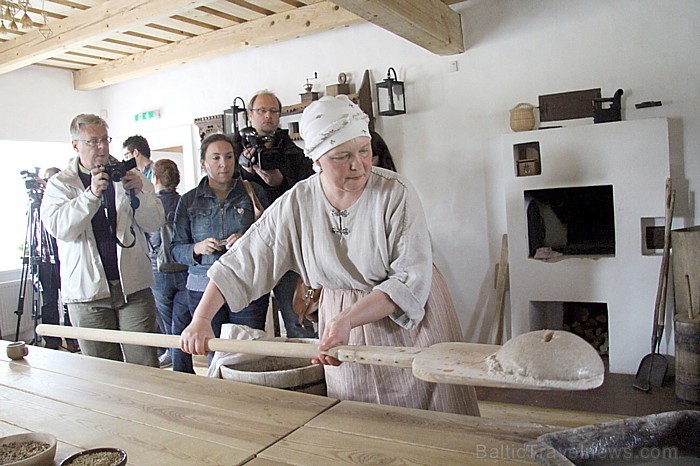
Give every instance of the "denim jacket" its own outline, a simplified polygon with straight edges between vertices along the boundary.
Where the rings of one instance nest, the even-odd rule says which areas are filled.
[[[206,175],[195,188],[182,196],[175,211],[174,231],[172,243],[172,255],[177,262],[188,265],[188,271],[190,275],[205,276],[211,265],[221,256],[223,252],[213,255],[203,255],[197,260],[194,256],[194,244],[210,237],[218,239],[225,239],[233,233],[244,233],[254,222],[254,210],[252,201],[244,189],[241,178],[237,177],[234,185],[224,202],[223,207],[209,185]],[[264,189],[256,183],[251,184],[260,202],[265,208],[269,206],[268,198]]]

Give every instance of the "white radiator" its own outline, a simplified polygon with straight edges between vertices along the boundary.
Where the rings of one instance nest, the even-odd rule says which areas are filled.
[[[0,282],[0,328],[2,339],[11,341],[15,340],[18,316],[15,312],[18,306],[19,289],[20,280]],[[30,284],[25,292],[24,311],[20,323],[20,340],[31,341],[33,337],[32,304],[32,289]],[[40,305],[40,296],[36,296],[39,301],[38,305]]]

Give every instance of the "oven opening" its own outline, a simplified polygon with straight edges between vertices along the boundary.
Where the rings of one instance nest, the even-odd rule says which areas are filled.
[[[549,258],[557,256],[600,255],[615,255],[615,231],[613,189],[612,185],[527,190],[524,192],[529,250],[529,258]]]

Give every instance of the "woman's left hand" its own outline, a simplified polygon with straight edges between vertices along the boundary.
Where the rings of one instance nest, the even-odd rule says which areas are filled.
[[[348,345],[350,333],[352,326],[350,321],[345,315],[340,314],[329,321],[324,327],[323,335],[320,340],[320,351],[325,351],[337,346]],[[311,363],[318,364],[322,364],[335,366],[339,366],[342,362],[335,358],[321,353],[318,358],[313,359]]]

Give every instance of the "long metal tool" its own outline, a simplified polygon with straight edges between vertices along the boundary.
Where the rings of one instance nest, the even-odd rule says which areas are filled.
[[[574,381],[542,380],[531,380],[511,374],[495,373],[489,369],[486,359],[499,350],[502,346],[473,343],[453,343],[437,343],[427,348],[406,347],[346,346],[333,347],[325,353],[345,362],[409,368],[417,378],[430,382],[493,387],[547,390],[585,390],[598,387],[602,382],[602,375]],[[160,347],[180,348],[179,336],[169,335],[41,324],[37,328],[38,334],[43,335],[117,343]],[[208,340],[208,351],[216,351],[312,359],[321,354],[318,344],[258,340],[212,339]]]
[[[672,187],[670,178],[667,178],[665,188],[665,214],[664,243],[654,311],[654,322],[651,339],[651,352],[644,357],[640,363],[633,386],[637,389],[647,392],[651,390],[652,386],[662,387],[668,368],[668,360],[658,352],[665,326],[665,316],[668,275],[670,256],[671,228],[675,199],[675,192]]]

